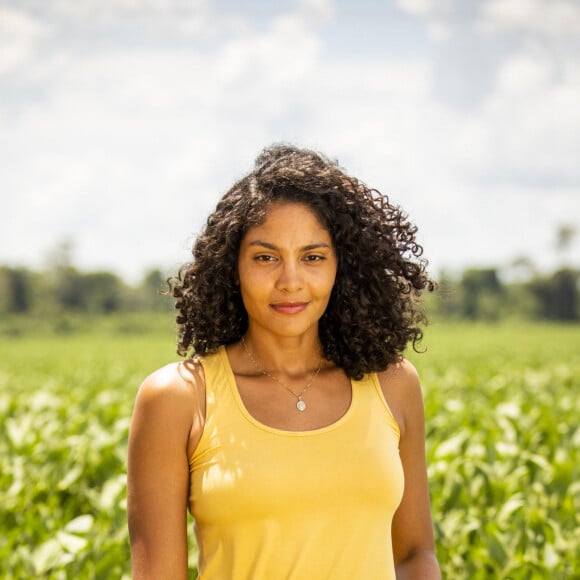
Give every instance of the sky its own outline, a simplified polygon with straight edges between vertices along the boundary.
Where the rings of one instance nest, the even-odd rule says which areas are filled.
[[[313,148],[339,161],[342,167],[404,208],[416,225],[433,273],[491,266],[506,268],[524,256],[545,272],[567,263],[580,268],[580,2],[576,0],[223,0],[0,0],[0,264],[44,269],[64,242],[70,244],[73,263],[83,270],[110,270],[135,283],[151,267],[170,273],[189,257],[191,244],[220,197],[249,170],[262,147],[280,141]],[[566,251],[557,251],[557,230],[564,225],[579,230]]]

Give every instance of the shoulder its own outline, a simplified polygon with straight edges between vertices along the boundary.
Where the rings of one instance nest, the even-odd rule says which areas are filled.
[[[202,366],[197,360],[192,359],[187,361],[171,363],[156,370],[145,379],[139,388],[137,397],[143,399],[161,400],[180,399],[194,396],[198,390],[204,386],[204,379]]]
[[[144,380],[137,393],[131,425],[130,436],[130,446],[135,448],[144,447],[149,449],[166,441],[171,446],[181,442],[190,455],[199,440],[205,421],[205,384],[202,366],[196,359],[169,364],[155,371]]]
[[[382,392],[398,423],[402,437],[409,425],[423,420],[423,399],[419,374],[413,364],[406,359],[403,358],[391,364],[383,371],[377,373]]]
[[[381,385],[396,384],[399,388],[403,388],[415,392],[420,391],[420,381],[418,372],[412,363],[404,358],[402,358],[397,361],[392,363],[383,371],[377,372]]]
[[[192,418],[192,413],[203,405],[205,389],[205,384],[202,366],[198,361],[192,360],[172,363],[158,369],[149,375],[140,386],[136,396],[135,409],[143,411],[153,418],[157,417],[161,420],[166,419],[168,415],[177,420],[181,419],[185,421]]]

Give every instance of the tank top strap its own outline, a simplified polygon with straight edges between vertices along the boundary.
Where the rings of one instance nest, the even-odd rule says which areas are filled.
[[[203,431],[199,441],[189,460],[191,469],[196,461],[202,461],[206,453],[211,447],[211,438],[214,431],[224,420],[229,421],[237,416],[237,406],[232,391],[226,352],[224,346],[220,346],[217,351],[197,358],[203,367],[205,387],[205,421]]]
[[[400,439],[400,428],[386,399],[380,384],[378,375],[375,371],[364,375],[362,379],[358,380],[352,380],[353,398],[356,396],[362,412],[367,414],[373,410],[379,410],[386,414],[386,420]]]
[[[225,347],[221,345],[216,352],[200,357],[199,358],[203,368],[205,381],[206,399],[206,405],[213,406],[216,400],[221,400],[228,395],[226,393],[230,391],[228,365],[223,363],[226,356]]]

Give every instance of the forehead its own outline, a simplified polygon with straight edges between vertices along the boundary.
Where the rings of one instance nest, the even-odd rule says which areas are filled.
[[[315,238],[328,243],[331,235],[321,222],[315,212],[305,204],[293,202],[276,202],[267,208],[264,220],[259,224],[249,229],[244,237],[245,240],[258,236],[265,235],[281,239],[306,237]]]

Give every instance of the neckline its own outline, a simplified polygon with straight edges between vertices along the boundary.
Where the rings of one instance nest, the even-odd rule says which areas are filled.
[[[335,421],[327,425],[317,428],[305,430],[287,430],[271,426],[264,423],[255,418],[248,410],[244,403],[239,391],[237,383],[229,359],[225,346],[222,345],[219,349],[218,353],[227,374],[229,387],[240,411],[247,421],[259,429],[275,434],[294,437],[301,437],[320,434],[333,430],[339,427],[347,421],[353,413],[357,398],[357,390],[354,386],[355,381],[349,379],[351,390],[351,399],[348,407],[344,414]]]

